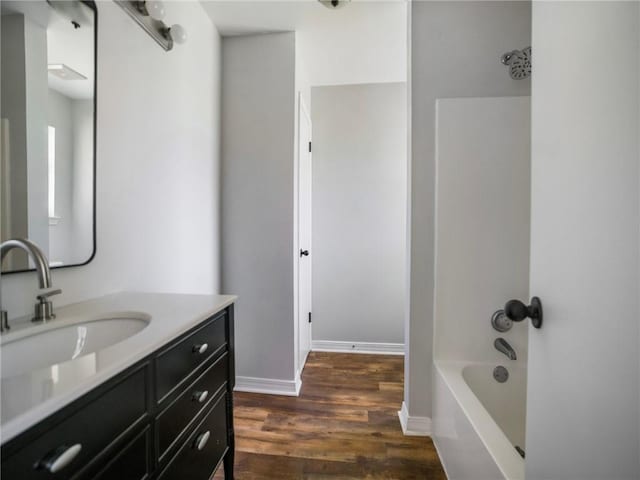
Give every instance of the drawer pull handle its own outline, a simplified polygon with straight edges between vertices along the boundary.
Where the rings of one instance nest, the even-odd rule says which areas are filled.
[[[73,461],[80,452],[82,448],[82,444],[75,444],[70,447],[66,445],[61,446],[49,453],[37,464],[37,468],[45,469],[51,473],[54,474],[60,471]]]
[[[192,350],[193,354],[194,353],[202,354],[206,352],[208,348],[208,344],[206,343],[202,343],[204,344],[199,344],[194,346]]]
[[[193,393],[192,399],[193,401],[197,401],[198,403],[202,403],[208,398],[209,392],[206,390],[202,391],[197,391]]]
[[[210,431],[205,431],[207,432],[202,433],[195,439],[193,447],[197,449],[198,451],[202,451],[205,447],[210,437]]]

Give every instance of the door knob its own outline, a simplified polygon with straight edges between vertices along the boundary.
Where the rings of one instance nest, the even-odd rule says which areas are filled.
[[[309,256],[309,251],[307,250],[300,250],[300,254],[301,258],[303,256]]]
[[[543,320],[543,313],[541,301],[538,297],[531,297],[531,304],[528,306],[516,299],[508,301],[505,305],[504,310],[505,315],[510,319],[518,323],[528,317],[532,319],[532,325],[536,328],[541,328]]]

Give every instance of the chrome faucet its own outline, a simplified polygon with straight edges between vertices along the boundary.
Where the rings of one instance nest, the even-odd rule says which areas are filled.
[[[510,345],[505,339],[500,337],[494,341],[494,347],[499,351],[507,356],[511,360],[516,360],[517,356],[514,350]]]
[[[29,240],[25,239],[10,239],[0,244],[0,265],[8,253],[12,250],[16,248],[20,249],[26,252],[34,263],[36,268],[38,279],[39,289],[46,289],[51,288],[51,276],[48,261],[45,255],[37,245]],[[48,298],[62,292],[58,289],[43,293],[37,296],[38,302],[35,306],[35,314],[32,321],[37,322],[44,322],[56,318],[53,309],[53,304]],[[8,315],[5,310],[0,310],[0,332],[9,330]]]

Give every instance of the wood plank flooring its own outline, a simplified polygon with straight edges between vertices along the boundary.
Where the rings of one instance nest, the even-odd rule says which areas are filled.
[[[431,439],[424,437],[405,437],[400,428],[397,413],[401,406],[403,395],[403,357],[399,356],[323,353],[311,352],[302,375],[302,389],[299,398],[243,393],[234,393],[236,442],[235,475],[236,480],[343,479],[446,480],[445,476]],[[224,479],[221,471],[216,474],[215,479]]]

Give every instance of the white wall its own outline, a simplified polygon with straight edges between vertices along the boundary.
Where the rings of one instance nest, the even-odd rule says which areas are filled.
[[[638,420],[640,416],[640,400],[638,396],[639,334],[639,193],[640,62],[638,57],[640,17],[638,2],[534,2],[533,13],[532,158],[531,294],[542,298],[545,316],[542,330],[530,330],[528,397],[527,401],[526,478],[530,480],[616,479],[627,480],[640,478]]]
[[[527,362],[527,323],[515,323],[509,332],[499,333],[492,328],[490,321],[493,312],[503,307],[508,299],[528,300],[529,284],[530,164],[530,98],[526,97],[442,99],[437,101],[437,117],[436,255],[434,334],[434,360],[492,362],[508,365],[509,360],[494,348],[493,341],[498,337],[504,337],[515,350],[520,362]]]
[[[53,283],[64,291],[54,302],[59,305],[78,301],[123,289],[199,293],[213,293],[219,291],[219,110],[220,38],[198,2],[180,2],[167,4],[167,17],[185,26],[189,32],[189,41],[168,53],[161,49],[122,9],[112,2],[98,2],[99,24],[98,56],[97,155],[97,257],[87,266],[53,271]],[[36,290],[35,273],[2,276],[2,304],[9,312],[10,318],[32,311]]]
[[[520,49],[530,45],[530,2],[412,2],[411,23],[411,57],[412,61],[411,86],[411,179],[410,256],[411,260],[409,315],[405,336],[411,354],[405,365],[405,399],[410,416],[429,417],[431,410],[431,383],[430,375],[433,353],[431,346],[433,333],[435,156],[435,102],[437,98],[452,97],[529,95],[530,81],[513,81],[500,61],[501,54],[514,49]]]
[[[73,256],[70,263],[84,263],[91,256],[93,249],[93,221],[92,198],[93,192],[92,181],[94,170],[93,161],[93,104],[91,100],[78,100],[72,102],[72,114],[74,129],[74,136],[73,153],[74,157],[73,184],[73,208],[72,212],[73,220]]]
[[[312,87],[313,162],[313,340],[403,344],[403,334],[405,277],[406,191],[406,84],[402,83]]]
[[[313,21],[302,22],[296,29],[301,57],[305,59],[306,73],[312,86],[379,83],[406,82],[407,74],[407,16],[407,2],[353,2],[346,7],[336,11],[324,8],[316,8]]]
[[[50,240],[48,258],[51,262],[60,261],[67,265],[80,264],[85,262],[92,256],[93,247],[93,101],[70,98],[52,89],[49,89],[48,109],[49,125],[54,126],[56,130],[55,146],[56,152],[56,194],[55,213],[59,218],[56,224],[48,226]]]
[[[222,99],[223,125],[222,147],[223,169],[223,212],[222,217],[223,289],[239,295],[236,312],[236,374],[240,377],[252,377],[293,381],[295,373],[294,357],[294,183],[295,35],[290,33],[223,38],[223,95]]]

